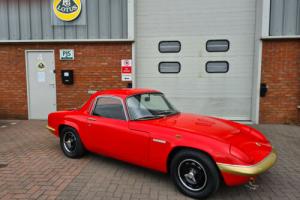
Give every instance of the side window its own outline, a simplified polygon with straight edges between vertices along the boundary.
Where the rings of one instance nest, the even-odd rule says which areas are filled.
[[[115,119],[122,120],[126,120],[126,117],[124,112],[123,105],[120,99],[112,97],[102,97],[98,98],[95,106],[93,111],[93,115],[98,116]]]
[[[181,51],[181,43],[178,41],[163,41],[159,42],[159,49],[160,53],[177,53]]]
[[[227,73],[229,70],[229,63],[226,61],[208,61],[206,64],[206,72],[209,73]]]
[[[181,64],[178,62],[161,62],[159,63],[159,67],[158,69],[160,73],[179,73],[181,70]]]
[[[227,52],[229,50],[230,46],[230,44],[228,40],[208,40],[206,44],[206,50],[209,52]]]

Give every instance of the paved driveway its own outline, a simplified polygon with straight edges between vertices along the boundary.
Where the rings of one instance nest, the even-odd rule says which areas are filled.
[[[112,199],[129,199],[133,200],[142,199],[156,199],[160,200],[171,199],[169,200],[189,199],[177,191],[167,176],[162,174],[101,156],[89,154],[81,159],[74,160],[66,158],[61,152],[58,139],[54,137],[45,129],[46,121],[16,121],[16,124],[6,121],[2,121],[0,128],[0,199],[103,199],[107,200]],[[244,186],[234,187],[221,186],[220,190],[209,199],[300,199],[300,127],[296,126],[278,125],[260,125],[256,127],[265,133],[277,149],[279,156],[279,160],[276,166],[269,171],[259,177],[257,181],[259,188],[254,191],[250,190]]]

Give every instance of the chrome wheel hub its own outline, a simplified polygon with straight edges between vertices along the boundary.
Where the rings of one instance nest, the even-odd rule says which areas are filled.
[[[178,174],[180,182],[188,189],[192,191],[200,191],[204,189],[207,184],[207,175],[203,166],[197,161],[193,159],[186,159],[181,162],[180,163],[178,167]]]
[[[74,152],[76,148],[76,137],[73,132],[66,132],[63,137],[63,144],[66,151],[70,153]]]
[[[195,170],[194,169],[190,169],[192,170],[188,173],[184,175],[185,179],[190,183],[192,184],[196,184],[197,182],[195,178]]]

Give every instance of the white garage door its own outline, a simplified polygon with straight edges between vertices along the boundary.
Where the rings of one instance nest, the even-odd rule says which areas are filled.
[[[178,109],[182,111],[216,116],[236,120],[251,120],[251,107],[253,72],[255,25],[255,0],[151,0],[138,0],[136,12],[136,80],[137,87],[158,89],[164,92],[171,101]],[[229,41],[230,47],[227,52],[208,52],[206,48],[206,44],[208,40],[219,40],[224,39]],[[160,53],[158,44],[162,41],[179,41],[181,44],[181,50],[177,53]],[[159,64],[162,62],[179,62],[181,66],[180,73],[159,73]],[[226,66],[217,65],[219,61],[226,61],[230,65],[227,73],[208,73],[206,69],[207,62],[209,62],[209,70],[219,70]],[[168,66],[166,68],[164,63],[161,70],[171,70]],[[178,66],[170,64],[175,71]]]

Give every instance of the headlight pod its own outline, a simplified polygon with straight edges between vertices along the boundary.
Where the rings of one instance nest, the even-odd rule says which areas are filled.
[[[264,135],[255,129],[251,128],[250,134],[257,138],[259,140],[263,142],[268,142],[268,141]]]
[[[230,146],[230,154],[241,161],[243,161],[243,162],[251,164],[253,161],[253,159],[251,158],[245,153],[238,148],[231,145]]]
[[[264,142],[268,142],[268,141],[264,135],[257,130],[251,127],[247,126],[244,126],[240,127],[241,131],[245,133],[248,133],[256,138],[260,141]]]

